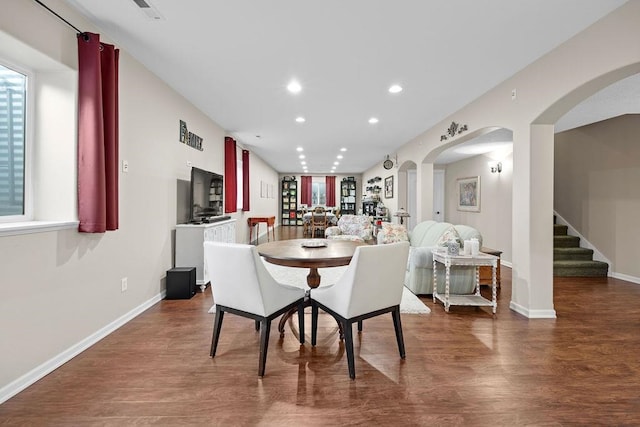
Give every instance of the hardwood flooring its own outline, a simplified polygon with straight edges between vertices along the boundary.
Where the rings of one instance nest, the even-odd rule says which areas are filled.
[[[164,300],[32,386],[0,406],[0,426],[179,425],[379,425],[402,426],[441,425],[559,426],[566,425],[640,425],[640,285],[609,278],[557,278],[554,285],[557,320],[529,320],[508,309],[511,292],[511,269],[503,268],[497,315],[493,317],[488,308],[453,307],[448,314],[428,297],[421,298],[433,311],[427,315],[402,314],[407,359],[399,358],[390,314],[365,321],[362,335],[356,335],[356,381],[349,380],[344,349],[337,336],[337,327],[328,315],[321,315],[317,347],[297,343],[295,318],[281,340],[273,324],[264,379],[257,377],[259,336],[252,320],[226,315],[216,358],[208,357],[214,315],[206,313],[213,302],[209,290],[188,300]],[[303,227],[288,227],[275,230],[280,239],[298,237]]]

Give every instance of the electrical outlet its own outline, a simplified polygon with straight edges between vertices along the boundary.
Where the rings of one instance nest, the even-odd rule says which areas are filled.
[[[121,279],[121,292],[126,292],[128,288],[128,278],[126,277]]]
[[[123,160],[122,163],[122,171],[123,173],[127,173],[129,169],[128,161],[127,160]]]
[[[511,99],[514,100],[517,98],[517,93],[516,89],[512,89],[511,94]]]
[[[187,161],[186,163],[187,167],[192,167],[192,163],[191,161]]]

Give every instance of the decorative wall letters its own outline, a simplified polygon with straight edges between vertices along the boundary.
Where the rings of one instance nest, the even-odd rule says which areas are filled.
[[[179,138],[180,142],[185,144],[200,151],[203,151],[202,143],[203,139],[197,135],[193,133],[188,131],[186,122],[180,120],[180,129]]]

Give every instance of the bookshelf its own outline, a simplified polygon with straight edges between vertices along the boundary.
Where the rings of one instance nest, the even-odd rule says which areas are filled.
[[[280,221],[282,226],[297,225],[298,220],[297,197],[297,181],[292,177],[283,177],[281,184],[281,216]]]
[[[341,187],[340,195],[341,199],[340,204],[340,208],[341,214],[356,214],[356,181],[354,177],[347,177],[342,179],[340,189]]]

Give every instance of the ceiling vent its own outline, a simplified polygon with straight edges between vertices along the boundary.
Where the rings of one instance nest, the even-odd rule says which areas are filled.
[[[159,12],[156,7],[151,4],[149,0],[132,0],[144,14],[151,20],[157,21],[158,20],[166,20]]]

